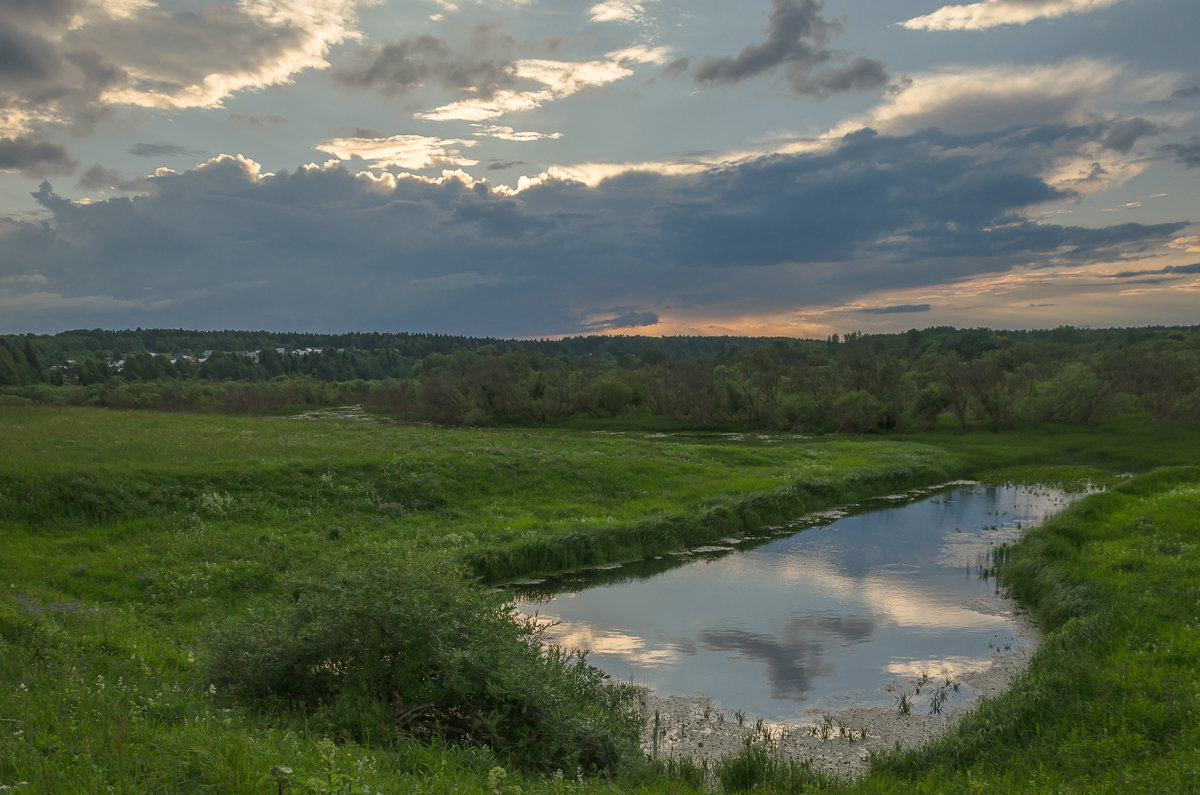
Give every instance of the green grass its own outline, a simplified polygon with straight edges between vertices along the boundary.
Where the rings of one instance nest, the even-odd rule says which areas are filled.
[[[619,559],[750,530],[797,513],[954,476],[980,475],[999,480],[1118,483],[1113,473],[1194,462],[1200,436],[1196,428],[1123,422],[1086,429],[1055,427],[994,434],[941,431],[918,436],[862,439],[608,433],[558,429],[433,429],[332,418],[252,418],[5,406],[0,414],[0,784],[32,792],[278,792],[423,792],[699,791],[697,766],[633,766],[612,779],[530,774],[485,749],[345,730],[325,712],[257,704],[205,678],[213,626],[294,600],[297,584],[424,554],[446,554],[491,580]],[[1186,790],[1195,779],[1197,736],[1197,538],[1200,472],[1179,469],[1142,476],[1080,504],[1017,547],[1003,572],[1052,635],[1015,691],[988,704],[957,733],[929,750],[887,759],[860,788],[869,791]],[[831,784],[802,768],[749,754],[711,769],[729,782],[785,791]]]
[[[273,784],[269,769],[280,764],[308,776],[329,769],[320,741],[338,738],[337,771],[375,789],[414,791],[414,780],[432,791],[480,791],[500,760],[489,753],[397,739],[363,745],[345,739],[319,712],[259,710],[202,678],[211,628],[232,617],[288,599],[295,584],[429,551],[451,555],[497,577],[621,557],[743,529],[798,507],[834,504],[860,493],[928,482],[949,471],[949,456],[915,443],[515,430],[441,430],[329,418],[255,418],[6,407],[0,425],[0,532],[5,554],[0,559],[0,785],[26,781],[37,791],[267,791]],[[512,787],[538,785],[514,771]],[[529,548],[543,551],[540,561],[521,560]]]
[[[9,411],[0,427],[0,447],[10,452],[0,470],[0,521],[14,521],[35,543],[28,556],[46,548],[46,535],[68,529],[67,543],[86,559],[91,552],[106,556],[114,536],[158,534],[170,526],[181,554],[171,565],[179,571],[213,547],[218,555],[252,553],[240,576],[253,579],[262,567],[285,565],[283,557],[327,557],[330,546],[349,553],[391,554],[396,549],[451,549],[488,581],[637,557],[757,528],[802,511],[891,489],[930,482],[948,473],[950,458],[933,447],[905,442],[810,441],[787,437],[674,436],[521,430],[430,429],[338,419],[234,418],[216,416],[40,409]]]

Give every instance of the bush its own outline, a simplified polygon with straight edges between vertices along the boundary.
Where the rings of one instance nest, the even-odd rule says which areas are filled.
[[[321,711],[334,725],[363,741],[397,730],[413,736],[463,740],[488,747],[520,767],[537,771],[615,769],[638,755],[639,725],[631,688],[614,685],[580,654],[542,647],[540,630],[505,604],[500,596],[472,586],[457,566],[444,557],[428,555],[400,562],[379,564],[293,589],[293,603],[272,608],[215,630],[209,680],[256,699],[279,700]]]

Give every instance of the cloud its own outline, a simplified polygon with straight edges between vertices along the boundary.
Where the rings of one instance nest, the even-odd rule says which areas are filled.
[[[600,317],[581,323],[582,330],[587,333],[647,327],[657,325],[659,321],[659,317],[656,313],[628,307],[614,307],[609,309],[591,312],[587,314]]]
[[[470,147],[475,145],[475,141],[467,139],[445,139],[415,135],[397,135],[388,137],[355,137],[335,139],[318,144],[315,148],[342,160],[359,159],[369,161],[374,168],[396,167],[408,170],[419,170],[437,166],[471,166],[479,164],[477,160],[462,156],[458,147]]]
[[[0,96],[7,135],[29,133],[46,124],[64,124],[83,132],[121,106],[165,109],[216,108],[233,93],[287,83],[300,70],[326,68],[326,55],[332,46],[357,37],[356,8],[373,0],[250,0],[177,9],[163,7],[147,0],[49,0],[45,2],[6,3],[0,11],[0,77],[5,90]]]
[[[883,132],[905,134],[929,127],[955,132],[982,132],[1021,126],[1065,123],[1084,124],[1094,120],[1096,108],[1121,97],[1144,95],[1166,85],[1171,77],[1155,76],[1138,79],[1113,62],[1092,59],[1077,59],[1053,64],[1031,64],[957,68],[915,75],[883,102],[864,115],[844,122],[838,129],[846,131],[868,125]]]
[[[134,156],[159,158],[168,157],[194,157],[200,155],[199,151],[171,144],[135,143],[129,147],[127,151]]]
[[[1151,122],[1146,119],[1138,117],[1130,119],[1120,120],[1113,123],[1104,139],[1104,145],[1109,148],[1122,153],[1128,153],[1140,138],[1152,136],[1166,132],[1169,128]]]
[[[784,66],[788,83],[796,93],[821,96],[837,92],[882,88],[887,82],[886,65],[880,61],[859,57],[847,66],[834,65],[844,57],[825,47],[831,38],[841,32],[840,22],[823,18],[824,4],[819,0],[772,0],[772,9],[769,16],[764,42],[747,45],[736,57],[726,56],[704,58],[693,72],[696,82],[703,84],[731,84],[772,72]]]
[[[488,97],[501,87],[511,86],[516,81],[513,60],[508,54],[520,48],[521,44],[494,26],[483,26],[475,28],[462,50],[458,52],[444,40],[427,34],[418,35],[378,47],[364,48],[356,53],[350,63],[335,70],[334,77],[339,83],[354,88],[373,88],[387,95],[402,94],[430,82],[451,90],[462,91],[474,96]]]
[[[646,17],[645,3],[634,0],[605,0],[595,4],[589,10],[590,22],[618,22],[631,24],[644,22]]]
[[[559,132],[549,133],[544,133],[532,131],[523,131],[519,132],[508,126],[475,124],[476,131],[474,135],[478,137],[484,137],[515,142],[531,142],[549,139],[558,139],[563,135]]]
[[[1200,253],[1200,235],[1189,235],[1177,237],[1167,242],[1167,246],[1190,253]]]
[[[34,195],[51,222],[12,221],[0,241],[0,277],[37,273],[48,279],[44,284],[5,283],[9,302],[1,316],[7,330],[133,325],[154,326],[404,329],[499,336],[539,336],[644,327],[679,328],[680,318],[736,318],[777,315],[857,300],[881,290],[921,289],[927,297],[943,286],[1032,266],[1047,268],[1145,254],[1178,239],[1185,222],[1088,228],[1032,222],[1022,213],[1061,194],[1038,176],[1039,158],[1028,158],[1032,140],[1051,148],[1074,129],[1060,126],[1031,131],[966,135],[927,130],[901,137],[860,130],[818,152],[776,156],[670,174],[649,171],[617,173],[592,185],[548,174],[515,193],[451,170],[436,177],[348,171],[337,162],[270,174],[249,158],[224,155],[183,173],[160,172],[142,195],[74,203],[46,183]],[[62,308],[48,313],[21,308],[21,291],[58,296]],[[878,302],[878,308],[920,305],[919,300]],[[87,304],[95,296],[108,296],[119,305]],[[384,160],[396,153],[353,149]]]
[[[1171,156],[1177,162],[1189,169],[1200,167],[1200,138],[1194,138],[1185,144],[1168,144],[1159,147],[1159,151]]]
[[[883,315],[892,314],[920,313],[929,312],[932,306],[926,302],[922,304],[907,304],[878,307],[869,307],[861,308],[856,310],[863,313]]]
[[[1144,96],[1163,93],[1176,77],[1166,74],[1137,75],[1108,60],[1075,59],[1055,64],[964,68],[912,75],[906,83],[865,114],[848,119],[830,132],[835,137],[866,126],[887,134],[904,135],[934,127],[952,133],[991,136],[997,130],[1024,136],[1029,149],[1025,159],[1039,159],[1039,175],[1066,194],[1090,194],[1127,181],[1147,168],[1149,160],[1133,151],[1140,140],[1168,130],[1164,123],[1105,112],[1105,108],[1138,101]]]
[[[0,278],[0,284],[24,284],[43,285],[48,284],[48,279],[44,276],[40,274],[14,274]]]
[[[454,291],[484,286],[493,286],[503,283],[504,279],[498,275],[484,275],[472,270],[438,276],[411,279],[410,283],[413,287],[424,290],[437,291]]]
[[[123,191],[133,191],[145,189],[147,182],[143,179],[128,179],[124,177],[117,171],[106,168],[99,164],[94,164],[85,171],[78,182],[77,187],[90,191],[106,190],[111,188]]]
[[[608,53],[604,59],[580,62],[571,62],[546,59],[522,59],[513,63],[510,72],[514,82],[523,81],[539,84],[541,88],[529,90],[500,89],[490,92],[488,96],[452,102],[416,115],[419,119],[437,121],[459,120],[473,122],[489,121],[509,113],[529,111],[555,100],[563,99],[589,88],[603,86],[630,76],[636,66],[647,63],[660,64],[667,60],[666,50],[660,48],[634,47]]]
[[[228,116],[228,121],[233,125],[239,127],[252,127],[260,129],[265,129],[277,127],[287,124],[289,120],[285,117],[277,114],[254,115],[238,113],[233,113]]]
[[[973,4],[944,6],[930,14],[912,18],[900,24],[904,27],[915,30],[943,31],[960,30],[983,30],[1004,25],[1023,25],[1036,20],[1061,17],[1069,14],[1084,13],[1109,7],[1121,0],[984,0]]]
[[[691,63],[690,58],[686,57],[680,57],[670,62],[662,71],[663,76],[669,78],[679,77],[686,73]]]
[[[525,161],[511,160],[504,160],[492,159],[486,166],[487,170],[496,171],[505,170],[516,167],[526,165]]]
[[[71,158],[66,148],[60,145],[37,140],[27,135],[14,138],[0,138],[0,172],[9,171],[17,171],[27,176],[38,177],[71,173],[78,167],[78,163]]]
[[[1158,275],[1191,274],[1200,274],[1200,263],[1180,266],[1167,266],[1162,268],[1149,270],[1125,271],[1107,275],[1111,278],[1124,279],[1135,277]]]

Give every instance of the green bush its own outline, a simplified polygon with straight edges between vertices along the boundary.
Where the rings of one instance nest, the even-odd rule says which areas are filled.
[[[293,589],[292,603],[261,610],[247,619],[229,623],[215,630],[208,679],[245,696],[319,710],[332,724],[360,740],[372,740],[398,730],[415,737],[463,740],[488,747],[526,770],[596,771],[617,768],[638,754],[639,723],[631,688],[614,685],[581,654],[543,647],[540,629],[507,606],[499,595],[481,590],[468,582],[457,565],[440,556],[426,555],[398,562],[384,562]]]

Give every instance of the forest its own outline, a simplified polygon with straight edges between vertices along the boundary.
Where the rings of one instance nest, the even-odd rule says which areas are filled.
[[[54,335],[0,335],[0,399],[47,404],[266,415],[352,402],[403,421],[451,425],[536,425],[562,423],[648,424],[710,429],[727,428],[851,433],[932,429],[940,420],[961,428],[1001,429],[1039,422],[1089,424],[1117,416],[1140,415],[1155,419],[1200,419],[1200,326],[1090,329],[1063,326],[1049,330],[1013,331],[938,327],[895,334],[849,334],[818,340],[772,338],[592,336],[549,340],[506,340],[422,334],[361,333],[336,335],[232,331],[211,332],[155,329],[126,331],[78,330]]]

